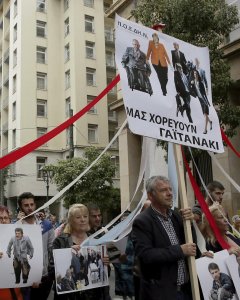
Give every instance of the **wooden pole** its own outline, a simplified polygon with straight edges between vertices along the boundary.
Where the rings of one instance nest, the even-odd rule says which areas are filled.
[[[180,208],[187,208],[189,207],[187,199],[186,188],[184,174],[184,167],[183,163],[181,150],[180,145],[174,143],[173,145],[177,171],[178,177],[179,194],[180,198]],[[198,281],[196,269],[195,259],[193,256],[189,256],[191,257],[188,257],[188,263],[190,279],[191,282],[192,296],[194,300],[199,300],[200,298]],[[191,221],[188,220],[183,222],[186,243],[191,243],[193,242],[192,237],[191,225]]]

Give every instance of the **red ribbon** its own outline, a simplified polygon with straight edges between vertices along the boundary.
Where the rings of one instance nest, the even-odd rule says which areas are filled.
[[[221,235],[219,230],[212,215],[204,198],[192,174],[191,170],[187,161],[183,150],[182,147],[181,147],[183,159],[189,178],[193,188],[194,192],[203,212],[207,218],[208,221],[214,233],[217,240],[223,249],[228,249],[230,248],[229,244],[225,241]]]
[[[232,144],[228,138],[225,134],[222,128],[221,129],[221,133],[223,141],[229,146],[236,155],[240,158],[240,152],[237,151]]]
[[[107,87],[92,101],[81,110],[73,116],[52,130],[35,140],[16,150],[8,154],[1,158],[0,159],[0,169],[2,169],[26,155],[47,142],[53,138],[67,128],[76,121],[87,112],[103,98],[120,80],[120,75],[117,75]]]

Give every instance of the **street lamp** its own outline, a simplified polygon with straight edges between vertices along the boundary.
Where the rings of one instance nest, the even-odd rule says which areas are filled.
[[[40,169],[42,172],[42,176],[43,180],[46,184],[46,192],[47,190],[46,197],[46,202],[48,202],[49,198],[49,183],[50,183],[52,179],[54,174],[53,175],[53,170],[45,169],[47,168],[43,167]],[[49,213],[49,208],[46,208],[46,213]]]

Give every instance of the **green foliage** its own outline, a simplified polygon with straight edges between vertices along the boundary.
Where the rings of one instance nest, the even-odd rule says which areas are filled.
[[[120,209],[120,190],[113,187],[113,179],[115,172],[115,167],[111,162],[111,158],[108,154],[104,154],[96,164],[76,183],[65,193],[64,204],[67,208],[74,203],[81,203],[86,204],[89,202],[93,202],[99,205],[102,210],[115,210]],[[53,181],[57,186],[58,190],[61,190],[71,182],[78,176],[98,157],[101,152],[100,150],[94,147],[90,147],[85,149],[84,157],[58,161],[57,165],[50,165],[44,168],[54,171]]]
[[[210,51],[211,72],[213,103],[220,119],[220,124],[226,128],[228,136],[232,136],[236,133],[235,129],[240,125],[240,108],[232,105],[229,98],[229,90],[231,83],[229,68],[227,62],[223,58],[223,52],[220,47],[224,44],[225,38],[231,31],[238,22],[238,14],[236,6],[232,5],[227,5],[224,0],[200,0],[196,1],[188,0],[140,0],[137,7],[133,12],[135,18],[146,26],[150,27],[154,24],[161,22],[166,23],[165,33],[197,46],[207,46]]]

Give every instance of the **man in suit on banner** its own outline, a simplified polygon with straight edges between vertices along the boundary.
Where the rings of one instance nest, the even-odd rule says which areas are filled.
[[[172,64],[175,70],[176,70],[176,65],[177,63],[181,65],[183,70],[183,72],[186,76],[187,72],[187,62],[184,53],[179,50],[179,44],[176,42],[173,43],[174,48],[175,49],[171,51],[172,57]]]

